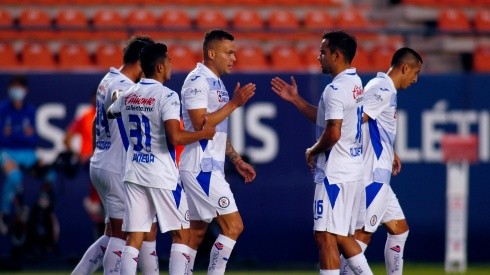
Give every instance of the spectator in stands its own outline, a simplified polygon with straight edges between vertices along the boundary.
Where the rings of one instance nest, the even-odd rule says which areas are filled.
[[[21,169],[29,169],[35,166],[37,159],[35,149],[37,145],[38,137],[36,132],[35,115],[36,110],[34,106],[27,103],[24,100],[28,92],[28,82],[26,77],[22,76],[13,76],[8,85],[8,98],[0,102],[0,165],[5,176],[5,180],[2,188],[0,214],[0,233],[5,234],[8,232],[7,221],[11,211],[12,204],[16,195],[22,191],[22,184],[23,174]]]

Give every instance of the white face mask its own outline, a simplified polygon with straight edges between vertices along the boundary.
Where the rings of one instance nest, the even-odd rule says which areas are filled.
[[[25,98],[26,94],[26,89],[22,87],[15,86],[8,89],[9,98],[15,101],[21,101]]]

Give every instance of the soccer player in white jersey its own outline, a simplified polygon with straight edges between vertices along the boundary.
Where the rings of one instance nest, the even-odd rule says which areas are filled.
[[[124,192],[122,182],[122,175],[125,163],[123,160],[125,155],[123,143],[118,125],[122,121],[108,120],[106,116],[106,111],[111,104],[116,94],[126,90],[142,77],[142,71],[139,61],[139,55],[143,47],[155,42],[147,36],[134,36],[127,41],[123,53],[123,65],[118,69],[112,67],[99,84],[97,92],[96,105],[96,117],[94,121],[92,137],[94,152],[90,165],[90,173],[91,179],[101,198],[106,214],[106,223],[105,234],[93,243],[87,250],[72,274],[91,274],[103,265],[105,273],[118,272],[121,252],[125,242],[126,236],[121,228],[124,211]],[[145,254],[150,260],[144,261],[150,264],[155,261],[151,253],[154,252],[156,233],[152,236],[148,234],[145,245],[149,251]]]
[[[321,275],[334,274],[339,274],[340,268],[340,252],[347,256],[350,267],[358,274],[373,274],[359,245],[352,236],[354,232],[359,208],[364,190],[362,183],[362,134],[361,130],[363,89],[361,81],[355,69],[350,66],[355,54],[357,45],[355,38],[342,31],[324,33],[318,58],[324,74],[330,74],[334,77],[332,82],[326,86],[321,96],[318,108],[311,105],[298,94],[298,88],[293,77],[291,85],[277,77],[272,79],[272,90],[283,99],[293,104],[307,119],[316,124],[317,142],[311,147],[307,149],[305,155],[308,166],[314,171],[314,180],[316,185],[313,208],[314,220],[314,235],[319,251]]]
[[[365,87],[363,112],[364,176],[364,182],[366,193],[366,203],[361,206],[361,210],[366,212],[365,219],[359,221],[357,227],[362,229],[356,230],[355,236],[364,252],[369,243],[372,235],[381,223],[385,227],[388,233],[384,252],[387,274],[402,274],[403,268],[403,253],[409,230],[408,225],[398,200],[390,185],[391,174],[397,175],[401,168],[401,163],[393,149],[396,133],[397,90],[407,88],[417,81],[423,62],[419,54],[411,48],[401,48],[395,52],[392,58],[391,65],[387,73],[379,72],[376,77],[369,81]],[[343,274],[353,274],[350,270],[346,268],[343,264]]]
[[[124,217],[123,229],[128,235],[122,255],[121,268],[121,274],[136,274],[137,260],[143,241],[146,232],[150,232],[156,214],[160,229],[162,233],[169,231],[178,230],[184,227],[182,217],[175,203],[175,198],[173,193],[178,187],[179,174],[176,163],[174,145],[187,144],[204,139],[212,139],[215,133],[215,128],[204,124],[200,131],[188,132],[180,129],[180,101],[177,93],[161,85],[171,77],[171,62],[164,44],[157,43],[146,47],[141,52],[140,59],[145,78],[124,92],[108,109],[108,118],[122,117],[126,132],[130,142],[127,153],[125,174],[124,178],[126,211]],[[184,274],[188,271],[170,270],[170,274]]]
[[[248,83],[242,87],[237,83],[231,99],[221,79],[223,75],[230,73],[235,62],[236,47],[233,35],[223,30],[211,30],[205,33],[203,44],[203,62],[197,64],[196,68],[188,74],[182,89],[182,113],[185,130],[194,131],[202,128],[204,115],[208,118],[209,123],[216,126],[216,133],[212,141],[203,140],[186,146],[181,156],[180,163],[181,178],[188,197],[191,225],[191,237],[189,245],[192,249],[190,257],[190,266],[192,271],[197,250],[203,239],[209,223],[215,218],[220,227],[221,232],[212,246],[207,274],[224,274],[227,262],[237,239],[243,230],[243,223],[228,182],[225,180],[224,171],[225,155],[229,158],[239,173],[245,178],[247,184],[255,179],[256,173],[252,166],[245,162],[234,149],[227,137],[228,118],[233,111],[247,102],[255,94],[256,84]]]

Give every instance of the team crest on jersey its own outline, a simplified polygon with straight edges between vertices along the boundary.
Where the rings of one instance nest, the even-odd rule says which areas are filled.
[[[221,197],[218,201],[219,206],[223,208],[225,208],[229,206],[230,202],[230,200],[226,197]]]
[[[377,216],[375,215],[373,215],[370,220],[371,227],[372,226],[374,226],[377,222]]]
[[[356,101],[356,103],[357,103],[361,101],[362,101],[363,97],[363,88],[360,86],[355,86],[352,92],[353,93],[353,97]]]
[[[229,100],[228,92],[227,91],[223,91],[217,90],[218,102],[228,102]]]
[[[184,219],[187,221],[191,220],[190,219],[189,212],[189,210],[187,210],[184,215]]]

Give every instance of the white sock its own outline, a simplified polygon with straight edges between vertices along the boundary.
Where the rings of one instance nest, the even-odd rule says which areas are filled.
[[[384,254],[387,274],[402,274],[403,270],[403,261],[404,263],[403,254],[406,240],[408,236],[409,231],[407,231],[398,235],[393,235],[387,234],[387,238],[385,246]]]
[[[350,268],[354,273],[354,274],[358,275],[362,274],[363,275],[371,275],[373,274],[369,266],[365,257],[364,253],[360,253],[356,255],[347,259],[348,264]]]
[[[159,274],[159,269],[158,256],[156,252],[156,241],[150,242],[143,241],[139,254],[138,264],[141,269],[143,274],[145,275],[154,274]]]
[[[137,268],[137,264],[138,260],[139,250],[133,247],[129,246],[124,246],[123,251],[121,258],[121,275],[132,275],[136,274]]]
[[[191,248],[183,244],[174,243],[171,247],[169,263],[169,275],[189,275],[189,263],[190,259],[189,252]]]
[[[196,259],[197,252],[198,251],[191,248],[189,248],[189,275],[193,275],[195,259]]]
[[[115,237],[111,237],[108,244],[106,252],[104,256],[103,262],[104,270],[104,274],[117,274],[120,272],[121,264],[121,259],[122,251],[125,245],[125,241],[121,239]]]
[[[208,275],[220,275],[225,273],[226,265],[230,256],[236,241],[229,238],[225,236],[220,234],[214,243],[211,250],[210,256],[210,260],[208,268]]]
[[[339,274],[339,270],[338,269],[334,270],[322,270],[321,268],[320,273],[320,275],[337,275]]]
[[[341,255],[340,260],[340,275],[353,275],[354,273],[350,268],[347,261],[343,255]],[[368,245],[359,240],[356,240],[356,241],[359,245],[361,247],[362,253],[364,253]]]
[[[87,249],[82,258],[78,264],[73,271],[71,275],[79,275],[92,274],[102,266],[104,254],[106,250],[110,238],[104,234],[98,239]]]

